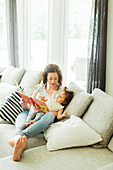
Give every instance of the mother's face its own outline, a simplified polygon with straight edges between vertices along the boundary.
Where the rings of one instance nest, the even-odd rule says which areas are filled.
[[[58,81],[58,77],[59,78],[57,73],[55,72],[53,73],[48,73],[47,78],[47,82],[49,85],[50,86],[53,88],[57,86]]]

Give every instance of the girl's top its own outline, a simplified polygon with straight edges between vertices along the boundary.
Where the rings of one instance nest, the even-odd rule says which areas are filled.
[[[63,108],[63,106],[57,102],[56,102],[55,98],[56,94],[60,92],[61,91],[61,87],[58,91],[57,89],[53,95],[48,94],[45,88],[40,84],[35,87],[35,92],[36,90],[37,94],[36,98],[39,99],[39,96],[45,96],[45,99],[49,99],[48,100],[46,103],[48,107],[51,112],[54,111],[55,112]],[[32,108],[30,108],[28,116],[26,122],[29,122],[31,118],[31,116],[36,114],[36,113],[33,108],[33,106],[30,107]]]

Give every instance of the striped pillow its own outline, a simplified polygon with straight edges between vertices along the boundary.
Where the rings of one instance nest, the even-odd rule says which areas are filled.
[[[15,120],[17,117],[19,113],[23,111],[23,109],[20,103],[20,98],[21,98],[17,92],[18,91],[14,91],[7,99],[3,105],[1,105],[0,110],[0,117],[6,121],[10,122],[11,124],[15,124]]]

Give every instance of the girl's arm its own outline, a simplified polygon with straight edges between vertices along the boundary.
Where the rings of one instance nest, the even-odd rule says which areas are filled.
[[[58,111],[57,118],[59,120],[64,119],[62,118],[66,117],[67,113],[65,110],[63,113],[63,109],[62,109]]]

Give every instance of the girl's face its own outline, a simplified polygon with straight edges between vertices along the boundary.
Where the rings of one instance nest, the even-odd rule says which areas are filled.
[[[47,78],[47,83],[50,85],[48,86],[54,89],[56,86],[57,88],[58,79],[58,75],[55,71],[54,73],[48,73]]]
[[[60,93],[57,93],[56,97],[56,101],[61,104],[64,103],[66,96],[65,91],[61,91]]]

